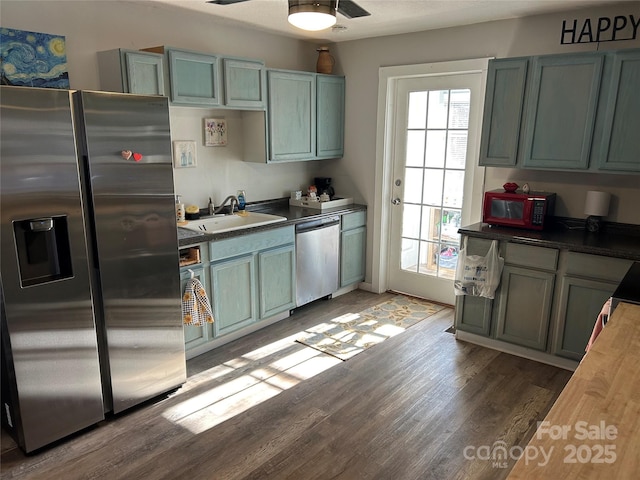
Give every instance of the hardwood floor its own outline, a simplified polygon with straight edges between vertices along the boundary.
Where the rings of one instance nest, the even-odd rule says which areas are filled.
[[[453,309],[447,309],[344,362],[294,342],[298,331],[339,315],[358,312],[388,299],[392,294],[375,295],[361,290],[327,301],[319,301],[299,309],[288,319],[189,361],[187,384],[167,397],[134,409],[34,455],[25,456],[3,431],[0,478],[37,479],[323,479],[505,479],[516,461],[510,460],[500,469],[487,460],[467,460],[464,455],[465,447],[491,446],[501,440],[508,446],[525,446],[572,373],[560,369],[455,340],[454,335],[444,332],[453,322]]]

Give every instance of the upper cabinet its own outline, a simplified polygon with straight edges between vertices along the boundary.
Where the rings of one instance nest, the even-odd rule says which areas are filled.
[[[98,52],[98,62],[101,90],[126,93],[155,95],[165,95],[164,78],[164,58],[162,54],[121,49]]]
[[[490,62],[488,71],[486,92],[483,116],[483,127],[481,143],[480,165],[495,165],[512,166],[516,164],[516,159],[524,99],[524,90],[528,63],[528,59],[505,59]]]
[[[526,114],[526,124],[524,142],[524,167],[587,169],[589,164],[589,159],[603,64],[603,55],[588,55],[567,55],[535,58],[529,87],[530,93]]]
[[[264,110],[266,105],[265,65],[263,61],[223,56],[168,47],[153,47],[144,51],[164,54],[168,65],[168,70],[165,74],[169,85],[171,105],[186,106],[229,108],[247,110]]]
[[[640,98],[637,94],[637,86],[640,81],[640,49],[609,52],[594,52],[492,60],[489,66],[481,144],[480,166],[512,166],[524,168],[622,172],[640,172],[640,157],[636,154],[640,147],[640,139],[636,133],[640,128]]]
[[[228,58],[222,58],[222,66],[224,82],[224,104],[229,107],[240,108],[253,108],[264,109],[266,105],[266,84],[265,65],[262,61]]]
[[[344,150],[344,123],[345,81],[344,77],[283,70],[267,70],[268,100],[269,162],[302,161],[330,158],[341,158]]]
[[[615,170],[640,172],[640,162],[638,152],[640,152],[640,136],[638,132],[640,128],[640,49],[616,54],[613,61],[610,83],[608,87],[608,92],[604,92],[607,102],[604,116],[603,135],[599,148],[595,153],[598,155],[599,167],[604,170]]]
[[[218,68],[219,57],[213,55],[169,49],[168,57],[171,99],[172,104],[177,105],[219,106],[221,97],[220,92],[220,84]]]
[[[344,151],[344,127],[345,77],[317,74],[316,79],[316,130],[317,158],[342,158]]]
[[[283,70],[267,70],[263,61],[210,54],[164,46],[159,46],[137,51],[120,49],[99,53],[101,88],[108,90],[144,94],[170,95],[170,105],[225,109],[243,110],[243,131],[252,142],[245,144],[244,161],[272,163],[342,158],[344,151],[345,99],[345,77],[308,72]]]
[[[270,70],[266,73],[268,77],[268,119],[269,141],[269,160],[273,162],[306,160],[315,157],[316,125],[315,74],[311,73]]]

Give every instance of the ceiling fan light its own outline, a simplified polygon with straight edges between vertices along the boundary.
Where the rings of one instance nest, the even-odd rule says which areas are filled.
[[[289,7],[288,21],[293,25],[304,30],[311,31],[319,31],[330,27],[336,24],[336,14],[335,9],[330,6],[314,2],[314,3],[291,5]]]

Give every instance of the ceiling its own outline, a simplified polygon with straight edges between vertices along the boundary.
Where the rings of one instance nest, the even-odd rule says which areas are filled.
[[[330,29],[319,32],[305,32],[290,25],[287,20],[288,0],[251,0],[230,5],[209,4],[202,0],[143,0],[146,5],[150,3],[159,8],[178,9],[187,9],[211,16],[213,22],[223,22],[227,24],[244,25],[270,32],[310,41],[327,42],[336,42],[428,30],[540,14],[572,10],[608,4],[621,3],[620,0],[356,0],[357,4],[372,14],[370,16],[350,19],[338,14],[337,28]]]

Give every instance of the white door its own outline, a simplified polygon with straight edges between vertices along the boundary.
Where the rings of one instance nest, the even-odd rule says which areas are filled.
[[[454,304],[453,281],[460,242],[458,227],[470,224],[472,193],[480,178],[480,192],[474,194],[481,202],[482,180],[481,170],[477,165],[482,103],[482,73],[474,73],[434,75],[414,78],[398,79],[395,100],[396,110],[393,140],[393,166],[391,196],[388,278],[389,289],[448,304]]]

